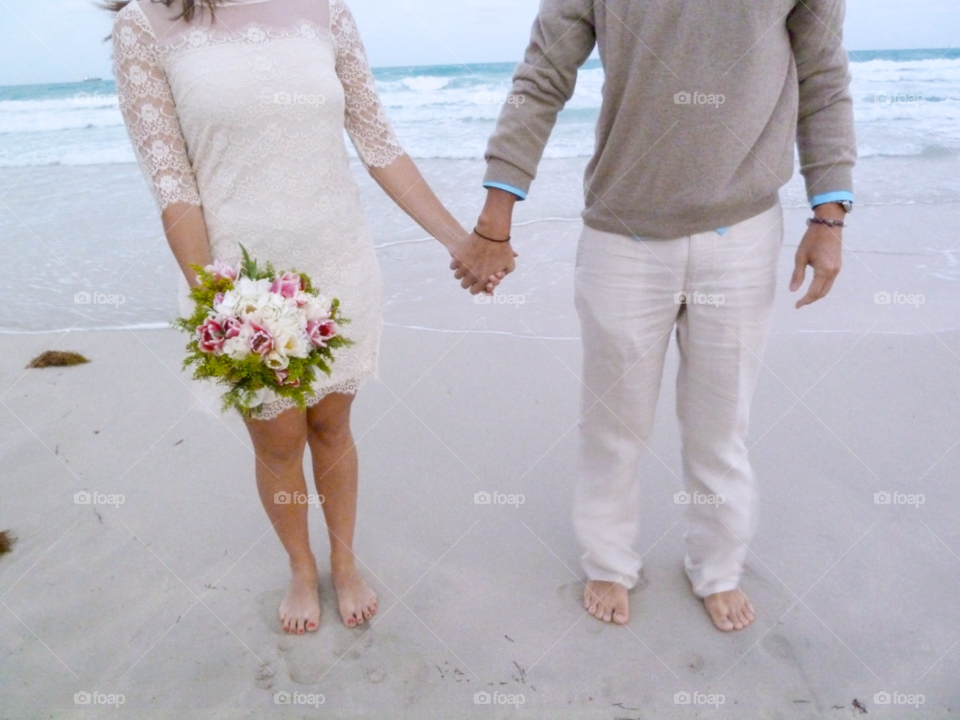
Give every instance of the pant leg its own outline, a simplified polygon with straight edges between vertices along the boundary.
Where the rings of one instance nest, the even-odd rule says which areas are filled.
[[[682,288],[687,259],[688,239],[644,241],[585,228],[580,238],[575,276],[575,298],[582,329],[583,359],[578,479],[573,515],[575,530],[584,549],[582,564],[588,579],[614,581],[633,588],[637,581],[642,560],[633,549],[639,529],[640,489],[636,470],[652,428],[666,350],[679,309],[674,296]]]
[[[681,360],[677,381],[677,410],[681,428],[684,480],[688,496],[685,568],[695,593],[701,597],[737,587],[756,522],[758,499],[756,485],[747,454],[749,414],[771,320],[776,283],[777,260],[783,240],[782,209],[778,206],[731,228],[723,235],[708,233],[692,236],[687,301],[676,328]]]

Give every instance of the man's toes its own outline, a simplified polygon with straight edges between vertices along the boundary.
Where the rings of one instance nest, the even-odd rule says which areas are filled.
[[[613,617],[614,622],[621,625],[626,624],[629,620],[629,615],[626,611],[618,610],[614,612]]]
[[[725,631],[729,631],[734,629],[734,625],[729,616],[725,607],[715,607],[710,610],[711,618],[718,629]]]

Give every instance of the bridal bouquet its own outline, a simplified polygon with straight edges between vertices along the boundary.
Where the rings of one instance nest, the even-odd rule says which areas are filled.
[[[189,318],[179,318],[172,324],[190,335],[184,367],[194,366],[194,380],[212,379],[230,388],[223,396],[223,410],[234,407],[247,416],[261,405],[268,389],[281,397],[292,398],[300,408],[304,408],[318,369],[329,376],[336,349],[352,344],[340,332],[340,327],[350,321],[341,316],[338,299],[327,299],[315,289],[307,275],[292,271],[276,272],[269,263],[260,268],[241,244],[243,259],[239,266],[231,266],[218,260],[205,268],[193,265],[200,283],[189,292],[197,307]]]

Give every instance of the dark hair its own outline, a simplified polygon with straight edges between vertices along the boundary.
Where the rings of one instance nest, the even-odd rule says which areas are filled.
[[[182,4],[182,9],[177,19],[183,19],[188,22],[191,20],[199,6],[201,10],[208,9],[213,17],[215,7],[223,0],[149,0],[152,2],[160,2],[166,6],[170,7],[175,4]],[[116,13],[131,2],[131,0],[107,0],[99,6],[109,11]]]

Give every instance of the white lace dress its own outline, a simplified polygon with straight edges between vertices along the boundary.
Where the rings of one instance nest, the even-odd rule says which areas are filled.
[[[202,206],[213,257],[235,263],[242,243],[257,259],[308,273],[325,295],[340,298],[344,315],[353,321],[343,331],[355,344],[339,351],[330,378],[320,374],[311,403],[332,392],[355,392],[364,377],[375,373],[382,320],[380,272],[344,141],[345,127],[365,165],[384,168],[403,153],[384,114],[353,18],[341,0],[227,0],[213,14],[198,11],[190,21],[176,20],[178,2],[171,8],[149,0],[134,0],[117,14],[113,35],[115,72],[119,102],[135,151],[161,211],[175,202]],[[295,404],[270,394],[257,416],[271,418]],[[186,300],[186,282],[181,281],[181,301]]]

